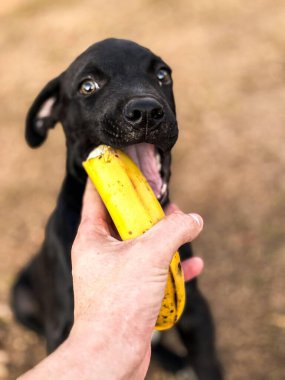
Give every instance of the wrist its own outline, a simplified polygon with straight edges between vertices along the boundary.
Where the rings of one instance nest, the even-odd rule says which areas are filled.
[[[130,329],[128,330],[119,325],[111,327],[105,327],[103,323],[96,324],[84,321],[78,321],[74,326],[68,339],[72,351],[76,352],[78,357],[85,368],[88,368],[87,373],[96,374],[96,378],[100,379],[104,379],[108,378],[113,379],[144,379],[148,367],[150,355],[150,339],[151,334],[147,337],[140,337]]]

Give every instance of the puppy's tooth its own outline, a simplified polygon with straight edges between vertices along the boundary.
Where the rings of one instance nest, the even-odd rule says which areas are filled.
[[[161,158],[159,153],[156,154],[156,158],[157,168],[160,173],[161,167]]]
[[[164,182],[161,188],[161,194],[164,195],[166,193],[167,189],[167,184],[165,183]]]

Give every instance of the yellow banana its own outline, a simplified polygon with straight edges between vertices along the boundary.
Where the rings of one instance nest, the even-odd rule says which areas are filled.
[[[104,145],[100,145],[91,152],[88,158],[83,164],[86,171],[95,186],[103,201],[117,229],[119,234],[123,240],[134,238],[142,234],[163,218],[165,214],[152,189],[138,167],[134,163],[123,151]],[[178,252],[176,252],[173,257],[170,265],[165,292],[161,307],[156,323],[155,330],[165,330],[171,328],[180,317],[183,311],[185,303],[185,290],[184,279]]]

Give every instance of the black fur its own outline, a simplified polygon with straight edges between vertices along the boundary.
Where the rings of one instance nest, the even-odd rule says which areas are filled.
[[[19,275],[12,292],[12,304],[15,315],[20,322],[46,337],[48,353],[53,351],[68,335],[73,323],[73,295],[70,253],[80,220],[82,200],[86,179],[86,175],[82,168],[82,163],[92,148],[103,143],[117,147],[143,142],[154,143],[162,156],[163,171],[167,182],[170,175],[170,151],[176,141],[178,134],[170,69],[167,64],[147,49],[127,40],[108,39],[91,46],[74,61],[65,72],[47,84],[35,100],[28,114],[26,124],[26,140],[31,147],[38,147],[44,142],[50,129],[58,122],[62,124],[66,138],[67,150],[66,175],[58,198],[57,205],[48,222],[44,242],[39,252]],[[185,312],[176,327],[188,353],[186,360],[194,369],[200,380],[222,380],[222,371],[214,348],[214,328],[209,308],[197,287],[197,279],[187,283],[187,304]],[[166,349],[160,344],[155,347],[153,352],[170,371],[181,370],[183,361],[170,352],[173,361],[167,359]],[[82,83],[87,77],[97,82],[99,89],[92,94],[84,95],[79,90]],[[181,259],[192,256],[190,244],[180,248]],[[157,79],[157,72],[162,69],[166,70],[170,79],[165,83]],[[141,112],[133,117],[134,102]],[[168,202],[168,193],[163,202]]]

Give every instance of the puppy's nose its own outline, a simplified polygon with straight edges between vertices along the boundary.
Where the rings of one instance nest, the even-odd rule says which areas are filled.
[[[144,97],[142,98],[136,98],[129,101],[125,106],[123,112],[125,120],[130,124],[134,126],[139,126],[144,124],[148,124],[149,126],[153,127],[157,126],[164,116],[164,112],[163,107],[156,99],[149,97]]]

